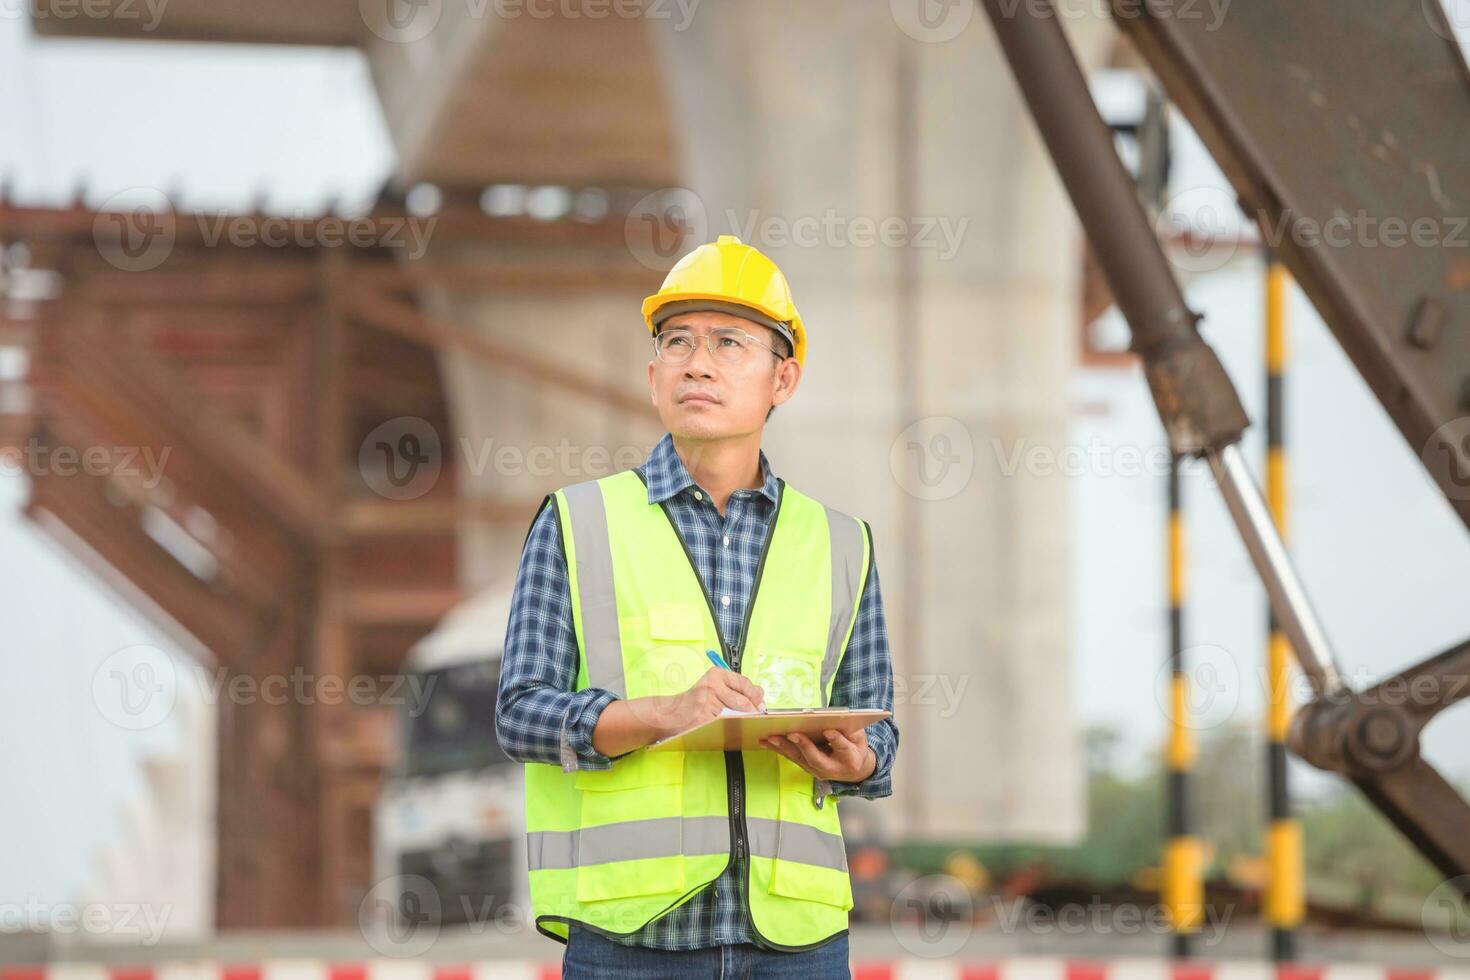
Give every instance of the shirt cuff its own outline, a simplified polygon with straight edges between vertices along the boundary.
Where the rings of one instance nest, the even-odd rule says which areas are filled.
[[[564,716],[560,734],[559,756],[563,772],[582,770],[605,770],[611,768],[612,758],[597,751],[593,746],[593,734],[602,711],[617,697],[612,692],[598,688],[587,688],[574,694]]]
[[[864,780],[857,782],[850,782],[816,779],[813,798],[816,805],[820,807],[825,796],[853,795],[868,798],[879,798],[891,795],[891,773],[894,751],[894,742],[885,734],[880,736],[869,730],[869,744],[875,755],[875,766],[872,773]]]

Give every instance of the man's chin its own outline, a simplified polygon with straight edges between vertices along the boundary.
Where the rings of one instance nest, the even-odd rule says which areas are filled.
[[[666,428],[674,435],[682,438],[699,439],[716,439],[736,435],[738,427],[731,425],[729,419],[717,417],[717,413],[708,410],[719,406],[708,403],[700,403],[698,408],[691,411],[684,405],[676,406],[670,416],[663,419]]]

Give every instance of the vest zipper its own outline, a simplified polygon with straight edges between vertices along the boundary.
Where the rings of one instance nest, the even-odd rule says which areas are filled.
[[[711,596],[688,546],[680,534],[665,501],[659,504],[684,552],[709,609],[726,662],[738,673],[742,673],[741,655],[758,594],[759,587],[784,497],[785,481],[777,477],[777,499],[762,545],[738,639],[734,644],[727,643],[718,628],[719,619]],[[741,750],[726,750],[725,755],[731,834],[731,863],[749,856],[743,808],[745,782]],[[760,942],[771,948],[784,951],[799,951],[823,945],[849,930],[844,930],[817,943],[803,946],[784,946],[772,942],[760,933],[754,922],[749,903],[749,868],[747,862],[745,909],[748,921]],[[646,484],[643,473],[638,476]]]

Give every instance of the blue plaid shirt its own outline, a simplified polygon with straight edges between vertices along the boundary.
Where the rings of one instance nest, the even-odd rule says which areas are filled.
[[[579,652],[574,631],[566,561],[553,508],[547,507],[536,518],[525,542],[510,609],[497,702],[496,731],[502,748],[519,762],[560,764],[564,770],[611,768],[611,759],[595,750],[591,741],[599,715],[616,696],[603,688],[574,691]],[[766,533],[777,502],[777,481],[763,451],[759,456],[763,487],[734,490],[724,516],[691,478],[667,433],[638,470],[646,480],[650,504],[664,502],[714,603],[720,632],[729,644],[737,641]],[[743,858],[685,903],[626,937],[610,937],[626,944],[668,949],[688,949],[755,941],[746,910],[746,875]],[[866,583],[849,643],[833,681],[831,705],[893,710],[893,685],[887,633],[875,561]],[[890,717],[865,729],[877,760],[873,773],[861,783],[830,782],[829,792],[876,798],[891,795],[891,772],[899,734]]]

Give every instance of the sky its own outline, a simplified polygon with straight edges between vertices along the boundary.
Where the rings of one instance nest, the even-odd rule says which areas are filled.
[[[392,155],[362,59],[349,51],[36,41],[10,5],[0,11],[0,168],[18,197],[33,203],[65,204],[80,186],[93,207],[130,188],[154,187],[199,208],[237,206],[268,190],[270,211],[318,210],[327,199],[369,200],[392,168]],[[1292,446],[1292,549],[1347,674],[1360,685],[1470,636],[1470,549],[1466,532],[1301,294],[1293,290],[1287,428]],[[92,854],[117,832],[119,807],[140,788],[135,765],[142,754],[178,748],[179,730],[168,725],[137,733],[113,727],[73,695],[88,688],[108,655],[138,643],[169,650],[167,642],[17,513],[26,492],[18,477],[0,474],[0,658],[7,680],[0,690],[0,784],[24,797],[24,807],[0,806],[0,902],[32,895],[63,901],[84,885]],[[1166,655],[1163,474],[1115,475],[1093,468],[1069,481],[1074,692],[1080,721],[1117,727],[1133,765],[1145,765],[1164,737],[1164,712],[1157,709]],[[1187,642],[1203,690],[1222,678],[1226,692],[1199,705],[1206,726],[1260,719],[1264,597],[1217,495],[1197,464],[1186,478],[1191,589]],[[1261,272],[1257,258],[1245,253],[1221,271],[1191,280],[1187,295],[1256,419],[1262,414]],[[1080,371],[1074,380],[1072,446],[1120,452],[1159,447],[1163,436],[1139,371]],[[1470,744],[1470,718],[1449,715],[1428,732],[1427,755],[1452,773],[1470,775],[1470,758],[1454,746]],[[1225,186],[1198,142],[1178,123],[1176,187]],[[1257,426],[1242,447],[1253,462],[1262,454]],[[1322,787],[1326,780],[1298,765],[1302,785]]]

